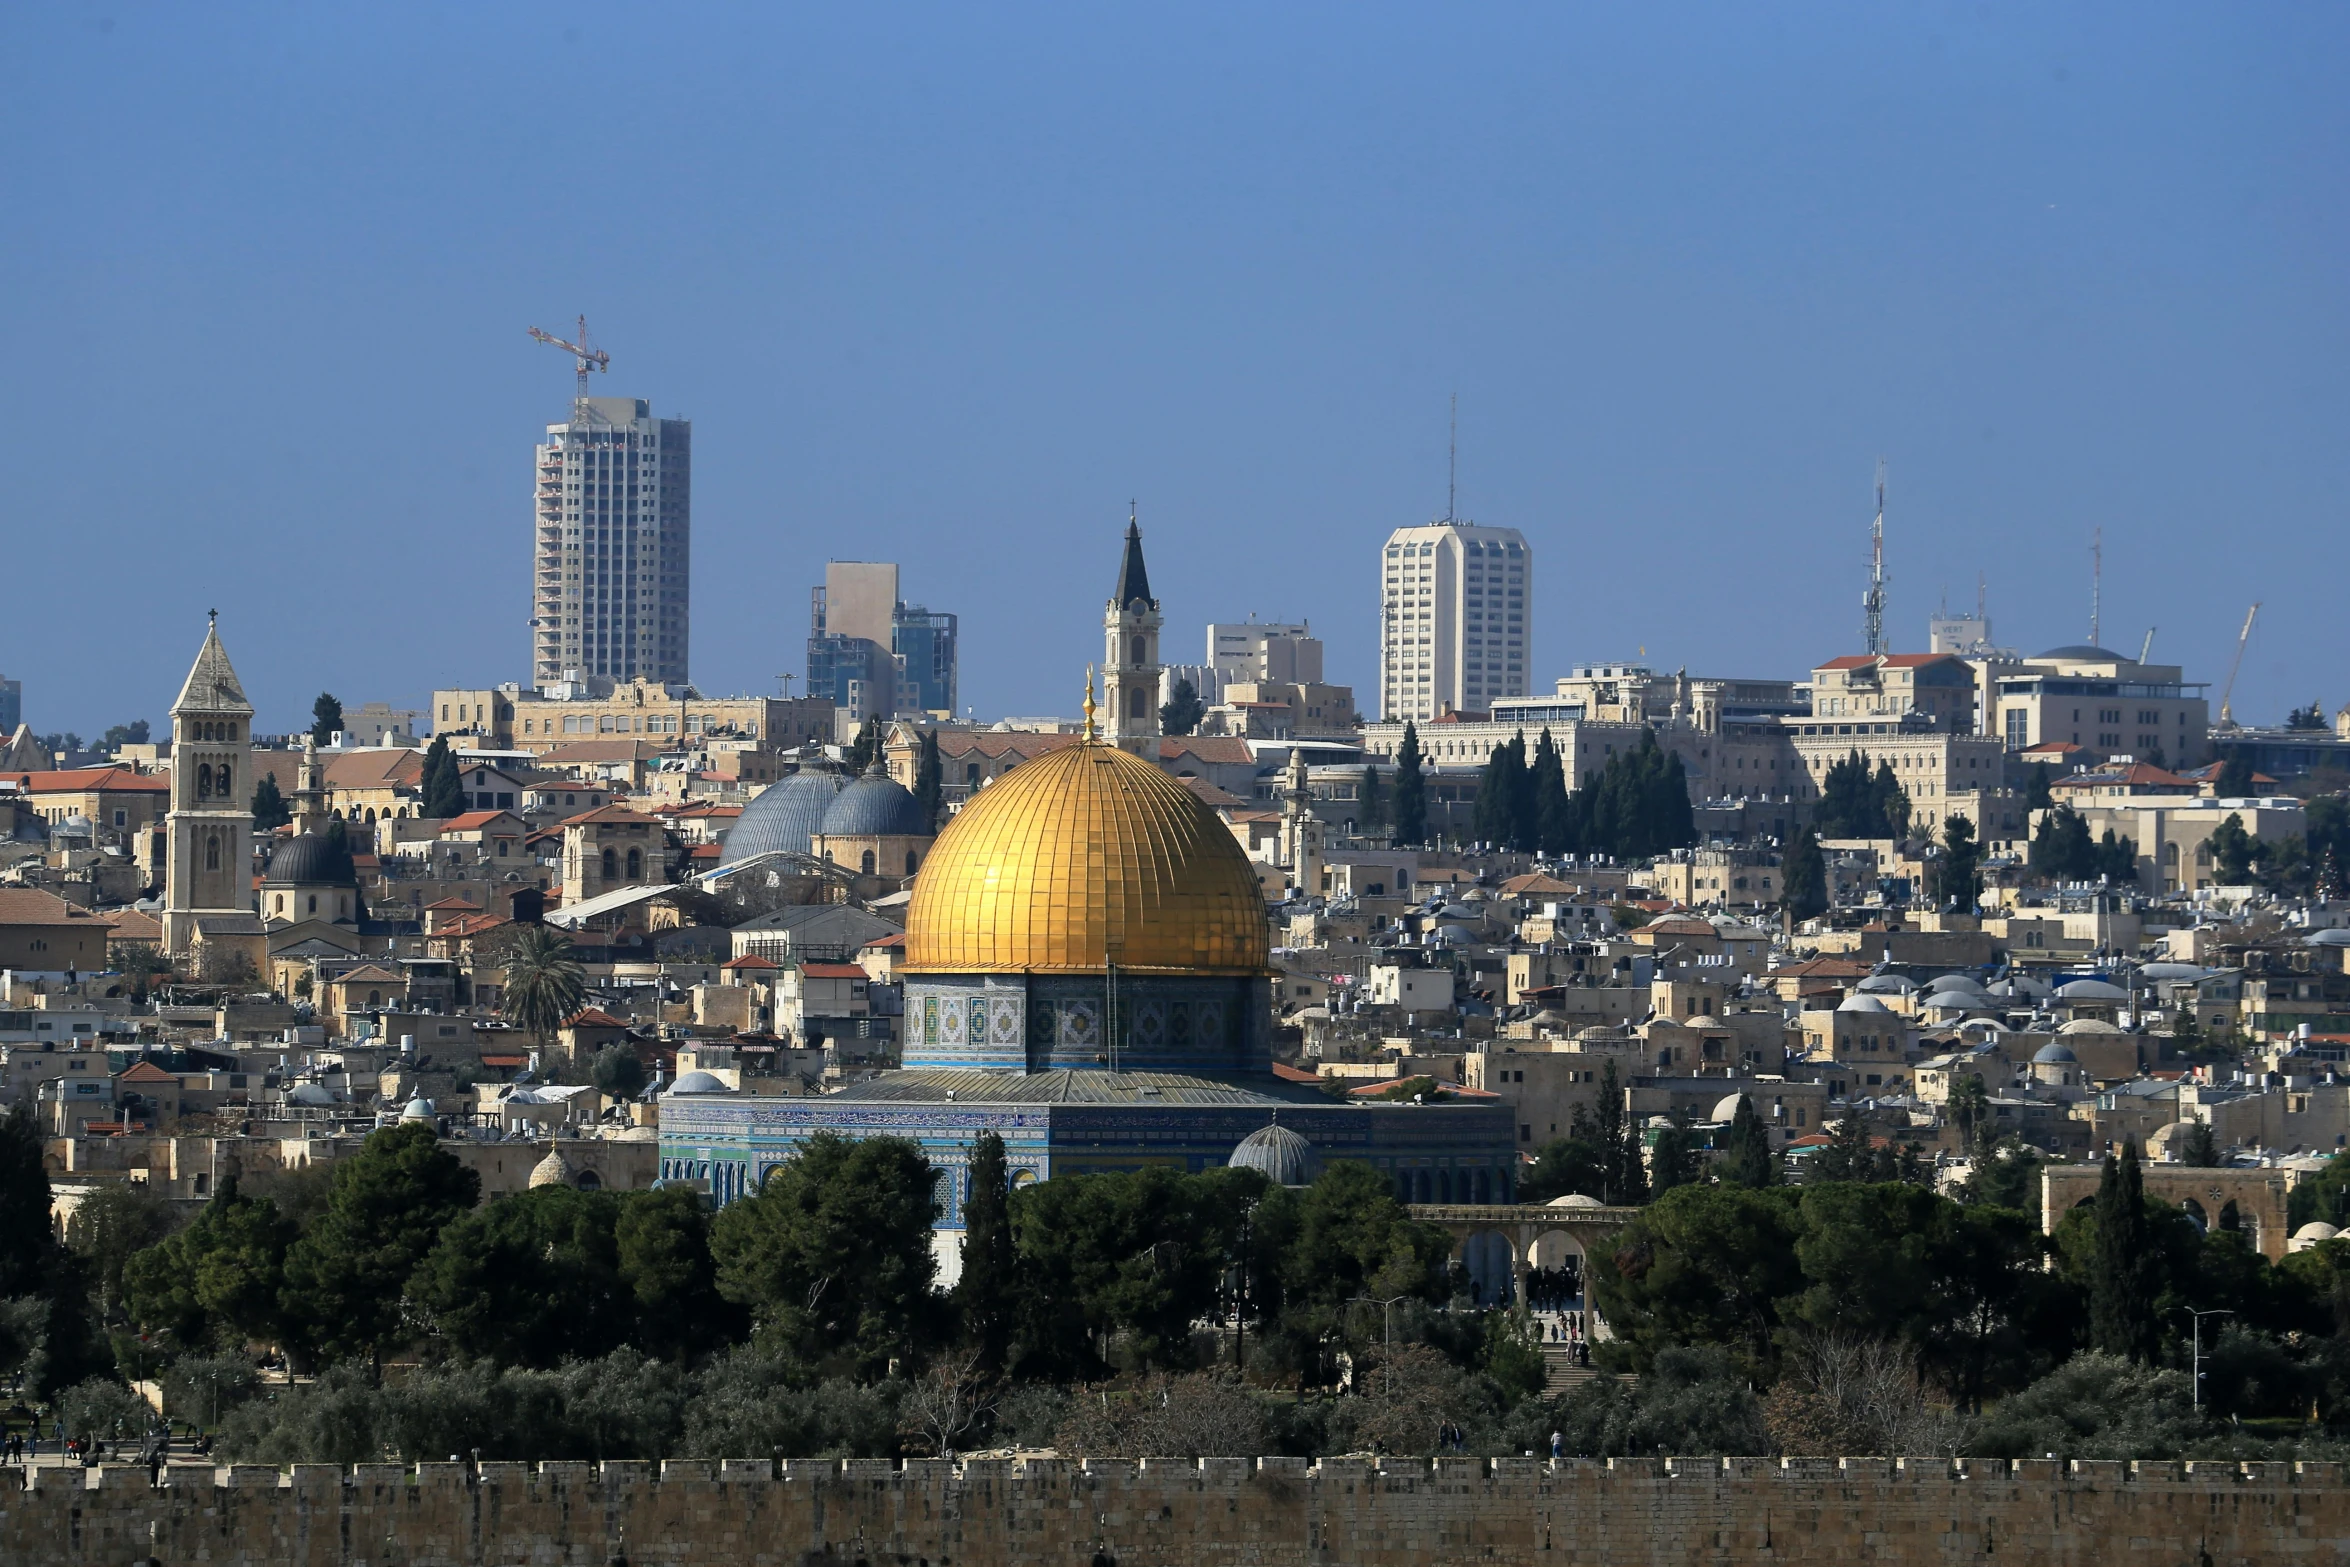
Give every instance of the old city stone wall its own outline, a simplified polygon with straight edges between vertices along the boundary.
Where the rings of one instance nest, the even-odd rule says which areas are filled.
[[[0,1481],[0,1563],[242,1567],[605,1567],[621,1556],[633,1567],[972,1567],[1035,1563],[1094,1567],[1418,1567],[1458,1562],[1510,1567],[1637,1567],[1719,1562],[2088,1564],[2126,1561],[2137,1567],[2350,1562],[2350,1490],[2334,1465],[1840,1460],[1363,1461],[1261,1459],[1186,1462],[962,1462],[698,1463],[449,1464],[224,1469],[207,1482],[152,1488],[138,1467],[38,1471],[30,1491]]]

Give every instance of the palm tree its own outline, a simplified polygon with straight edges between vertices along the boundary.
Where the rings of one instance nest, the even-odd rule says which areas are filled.
[[[501,1007],[509,1020],[534,1032],[543,1052],[551,1033],[578,1010],[584,997],[582,974],[570,937],[560,930],[542,924],[520,928],[507,947],[503,965],[504,994]]]

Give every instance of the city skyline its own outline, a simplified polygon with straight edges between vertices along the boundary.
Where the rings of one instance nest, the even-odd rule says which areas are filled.
[[[1136,494],[1172,621],[1311,619],[1337,682],[1377,691],[1375,539],[1445,512],[1447,398],[1460,394],[1459,513],[1508,528],[1600,590],[1555,570],[1528,647],[1533,688],[1578,662],[1625,659],[1792,674],[1857,647],[1876,459],[1887,459],[1894,646],[1921,648],[1927,610],[1985,576],[2005,639],[2029,651],[2086,637],[2092,536],[2103,527],[2105,639],[2221,682],[2247,605],[2264,602],[2234,706],[2261,723],[2331,690],[2325,572],[2341,503],[2344,309],[2328,279],[2345,220],[2309,170],[2338,166],[2350,113],[2324,88],[2349,23],[2318,10],[2258,18],[2171,9],[2149,29],[2038,15],[1942,23],[1856,12],[1841,26],[1512,13],[1460,30],[1369,12],[1335,53],[1321,21],[1215,15],[998,31],[952,17],[900,39],[856,19],[704,18],[628,46],[641,83],[600,145],[601,179],[662,189],[670,221],[630,228],[572,223],[541,129],[572,110],[562,79],[508,68],[550,33],[538,12],[400,28],[383,19],[132,13],[102,30],[60,15],[20,19],[8,106],[27,241],[0,261],[16,312],[18,566],[28,581],[68,582],[103,548],[239,623],[259,706],[289,728],[318,688],[413,707],[434,687],[527,677],[515,451],[569,379],[523,327],[588,314],[619,386],[698,423],[695,683],[756,692],[801,663],[802,592],[829,553],[910,561],[955,587],[966,707],[1069,712],[1090,629],[1025,609],[1092,586],[1085,568]],[[78,636],[74,594],[20,599],[0,661],[41,731],[161,718],[186,621],[151,615],[102,640]],[[373,598],[419,617],[396,659],[315,588],[320,558],[363,551]],[[157,342],[254,434],[223,447],[214,424],[151,415]],[[398,428],[380,474],[353,484],[342,453],[355,431]],[[1138,49],[1157,67],[1131,97],[1104,87]],[[563,49],[615,64],[609,32],[580,26]],[[1438,121],[1393,113],[1433,91],[1465,106]]]

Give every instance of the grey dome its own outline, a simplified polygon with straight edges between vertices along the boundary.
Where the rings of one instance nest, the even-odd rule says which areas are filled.
[[[709,1072],[696,1070],[683,1073],[670,1088],[668,1093],[688,1095],[731,1092],[723,1081]]]
[[[399,1119],[404,1123],[433,1121],[435,1113],[433,1103],[419,1096],[410,1100],[401,1112]]]
[[[312,833],[294,835],[278,846],[271,855],[264,877],[267,882],[345,886],[355,884],[355,876],[348,862],[335,854],[332,844],[324,835]]]
[[[1311,1143],[1299,1134],[1275,1122],[1250,1134],[1239,1143],[1228,1160],[1228,1167],[1256,1170],[1277,1185],[1292,1187],[1309,1185],[1314,1178],[1317,1160]]]
[[[809,761],[796,773],[767,788],[747,805],[726,838],[721,858],[721,868],[768,852],[783,851],[805,855],[811,852],[811,837],[822,829],[826,813],[846,783],[839,770],[826,761]]]
[[[1953,989],[1961,989],[1979,992],[1983,989],[1983,982],[1975,975],[1959,972],[1951,972],[1937,977],[1926,987],[1930,993]]]
[[[1846,997],[1835,1010],[1846,1013],[1887,1013],[1892,1010],[1873,995],[1856,993]]]
[[[2135,662],[2118,653],[2090,644],[2070,644],[2051,649],[2036,656],[2040,659],[2054,659],[2119,662]]]
[[[287,1102],[301,1105],[319,1107],[330,1106],[335,1103],[334,1095],[322,1085],[310,1081],[296,1085],[286,1093]]]
[[[2053,1042],[2040,1048],[2031,1059],[2035,1065],[2078,1065],[2078,1057],[2065,1045]]]
[[[889,836],[927,836],[929,832],[921,807],[911,792],[895,781],[877,763],[833,797],[822,815],[819,831],[826,836],[874,837]]]
[[[2101,980],[2083,979],[2064,985],[2056,991],[2056,999],[2068,1002],[2099,1001],[2121,1001],[2129,999],[2129,991]]]
[[[1915,984],[1905,976],[1894,974],[1876,974],[1864,979],[1855,987],[1858,992],[1872,994],[1906,994],[1916,989]]]

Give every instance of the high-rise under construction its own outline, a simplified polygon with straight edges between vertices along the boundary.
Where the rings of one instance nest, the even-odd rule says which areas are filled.
[[[570,420],[547,426],[547,439],[536,448],[536,531],[534,551],[533,676],[538,686],[591,677],[684,684],[689,675],[691,422],[653,417],[646,399],[577,397]]]

